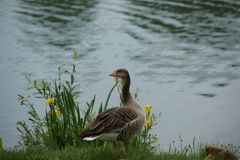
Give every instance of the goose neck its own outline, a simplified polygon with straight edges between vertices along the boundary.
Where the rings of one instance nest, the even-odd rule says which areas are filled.
[[[130,77],[128,76],[123,80],[124,82],[123,83],[122,92],[123,104],[126,104],[127,102],[131,97],[129,90],[130,90],[130,82],[131,84]]]

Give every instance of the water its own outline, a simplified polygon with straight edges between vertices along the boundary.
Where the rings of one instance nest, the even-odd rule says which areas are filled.
[[[240,112],[239,100],[240,94],[240,1],[230,0],[212,0],[207,2],[195,0],[183,1],[185,0],[164,1],[144,0],[140,1],[130,0],[113,1],[109,0],[96,1],[98,0],[85,1],[71,0],[67,1],[61,0],[0,0],[0,70],[1,76],[0,91],[0,135],[3,139],[6,147],[11,147],[17,144],[16,121],[27,119],[26,110],[17,103],[17,94],[26,93],[25,89],[26,85],[24,77],[25,74],[32,74],[34,78],[42,78],[49,79],[54,78],[58,66],[65,64],[72,64],[71,51],[76,50],[79,54],[77,61],[78,75],[82,95],[81,104],[92,98],[96,93],[98,103],[105,98],[114,81],[108,76],[111,71],[121,67],[128,68],[132,77],[132,90],[140,87],[139,103],[143,105],[148,103],[152,104],[154,112],[162,112],[162,116],[154,131],[158,136],[161,147],[167,148],[169,144],[181,136],[185,144],[191,143],[194,136],[204,142],[214,143],[219,142],[229,142],[240,143],[240,124],[239,120]],[[115,95],[111,100],[111,105],[115,106],[120,102]],[[44,113],[44,105],[39,101],[37,111]]]

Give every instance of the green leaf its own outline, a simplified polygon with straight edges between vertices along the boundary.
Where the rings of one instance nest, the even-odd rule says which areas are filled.
[[[103,106],[102,101],[99,108],[98,114],[102,113]]]
[[[73,73],[77,72],[76,71],[76,67],[77,66],[73,65]]]
[[[3,148],[3,141],[1,137],[0,138],[0,150],[4,149]]]
[[[108,95],[104,106],[103,110],[104,112],[107,108],[108,103],[113,91],[117,85],[118,85],[119,81],[116,81],[116,82],[111,89]]]
[[[71,86],[74,82],[74,75],[71,75]]]

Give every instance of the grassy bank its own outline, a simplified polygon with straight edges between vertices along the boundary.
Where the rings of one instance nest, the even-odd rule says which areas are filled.
[[[99,159],[97,160],[116,159],[116,155],[110,146],[104,147],[98,147],[86,146],[83,148],[70,147],[66,147],[63,149],[52,149],[40,147],[40,148],[32,150],[4,150],[0,151],[0,159],[3,160],[94,160]],[[204,152],[200,150],[199,152],[194,155],[189,155],[177,153],[161,152],[157,153],[153,153],[148,150],[144,148],[132,148],[129,153],[128,159],[137,160],[194,160],[203,160],[204,158]],[[123,149],[122,147],[119,152],[119,158],[121,159],[125,158],[125,157]]]

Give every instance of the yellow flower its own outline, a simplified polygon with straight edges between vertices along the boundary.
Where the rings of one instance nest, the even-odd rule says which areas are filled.
[[[144,108],[145,112],[149,113],[151,111],[152,107],[150,104],[148,104],[144,106]]]
[[[53,97],[51,98],[47,98],[46,101],[46,105],[50,105],[54,104],[55,98]]]
[[[73,51],[72,56],[72,57],[75,61],[78,57],[78,55],[76,51]]]
[[[151,126],[152,125],[152,121],[150,117],[148,117],[145,122],[144,125],[147,126]]]
[[[61,113],[59,109],[55,109],[54,111],[56,115],[56,116],[58,119]]]

